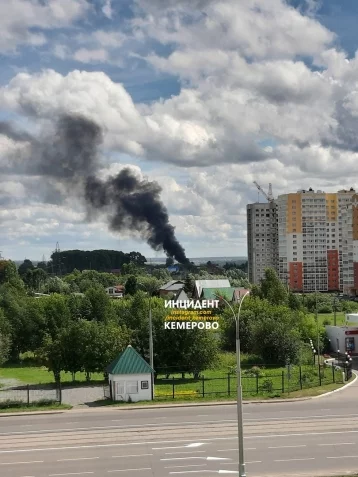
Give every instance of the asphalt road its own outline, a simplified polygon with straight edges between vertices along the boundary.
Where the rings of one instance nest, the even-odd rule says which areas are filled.
[[[120,475],[131,477],[182,477],[216,475],[237,475],[237,433],[236,406],[216,406],[135,410],[106,409],[85,411],[72,411],[57,415],[12,417],[0,417],[0,477],[24,477],[101,476]],[[341,392],[323,398],[299,402],[256,404],[244,405],[244,423],[247,477],[272,476],[299,476],[332,475],[339,472],[358,471],[358,382]]]

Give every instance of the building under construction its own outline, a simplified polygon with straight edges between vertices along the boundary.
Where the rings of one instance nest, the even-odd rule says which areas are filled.
[[[339,291],[349,295],[358,295],[358,195],[353,188],[332,193],[327,193],[310,189],[282,195],[274,199],[270,188],[269,193],[265,194],[259,185],[255,183],[268,201],[264,203],[247,204],[247,225],[249,278],[252,283],[259,283],[267,267],[276,269],[282,281],[292,290],[300,292],[327,291]]]

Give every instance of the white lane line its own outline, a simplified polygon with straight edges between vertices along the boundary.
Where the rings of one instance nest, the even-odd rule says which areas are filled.
[[[77,475],[90,474],[94,474],[94,472],[80,472],[78,473],[69,473],[53,474],[49,474],[49,477],[57,477],[71,475]]]
[[[318,446],[331,446],[348,445],[355,445],[355,443],[348,442],[350,443],[328,443],[318,444]]]
[[[238,449],[236,448],[232,448],[234,449],[223,449],[215,451],[217,452],[229,452],[234,451],[238,452]],[[245,448],[245,451],[253,450],[257,450],[257,448]]]
[[[265,418],[256,418],[244,419],[247,421],[261,421],[259,422],[267,421],[298,420],[306,420],[314,418],[316,419],[319,418],[330,418],[341,417],[339,418],[346,417],[358,417],[358,414],[329,414],[325,415],[316,415],[294,416],[290,416],[278,418],[279,417]]]
[[[296,461],[300,461],[315,460],[315,458],[294,458],[292,459],[284,459],[274,460],[274,462],[285,462]]]
[[[204,453],[207,451],[185,451],[179,452],[180,451],[176,452],[166,452],[165,455],[176,455],[191,454],[196,453],[194,454],[200,453]]]
[[[22,453],[31,452],[38,452],[83,449],[105,448],[116,447],[122,447],[138,445],[142,446],[149,445],[153,445],[173,443],[186,443],[191,442],[192,439],[182,439],[184,440],[168,441],[149,441],[113,444],[96,444],[92,445],[70,446],[57,447],[37,448],[24,449],[6,450],[0,450],[0,454]],[[308,433],[278,434],[257,435],[249,436],[244,436],[244,439],[271,439],[277,437],[281,437],[285,438],[290,437],[299,437],[338,434],[336,435],[345,434],[358,433],[358,429],[353,431],[346,430],[344,431],[316,432]],[[205,442],[224,441],[237,440],[237,436],[230,437],[221,437],[205,438],[200,440]],[[152,448],[157,450],[168,449],[168,447]]]
[[[201,414],[203,415],[197,415],[197,417],[209,417],[209,415],[205,414]]]
[[[59,428],[46,429],[23,431],[16,431],[4,433],[0,433],[0,436],[15,435],[24,435],[28,434],[29,435],[43,433],[54,433],[74,431],[87,431],[96,430],[119,429],[127,429],[149,427],[159,427],[163,425],[161,423],[153,423],[125,425],[121,426],[95,426],[89,427],[67,428]],[[166,423],[167,426],[198,425],[198,421],[179,421],[173,422]],[[215,424],[228,423],[232,422],[235,423],[238,421],[235,419],[230,419],[226,420],[216,420],[200,421],[200,424]]]
[[[258,463],[262,463],[262,461],[246,461],[245,464],[251,464]],[[240,464],[237,462],[233,462],[235,463],[222,463],[222,465],[236,465]]]
[[[0,465],[10,465],[27,464],[42,463],[45,461],[30,461],[28,462],[14,462],[4,463],[0,463]]]
[[[179,466],[170,466],[164,467],[165,469],[178,468],[196,467],[203,467],[208,465],[206,464],[189,464],[191,465],[187,464],[189,465]]]
[[[295,448],[306,447],[306,445],[294,445],[292,446],[280,446],[268,447],[269,449],[273,449],[290,448]]]
[[[151,456],[154,454],[148,453],[144,454],[130,455],[124,455],[112,456],[112,458],[120,458],[137,457],[147,456]]]
[[[110,473],[121,472],[140,471],[151,470],[151,468],[147,467],[149,468],[136,468],[126,469],[114,470],[110,470],[106,472]]]
[[[327,459],[331,459],[346,458],[358,458],[358,456],[356,455],[354,456],[342,456],[330,457],[326,457]]]
[[[57,462],[75,461],[90,460],[95,460],[100,458],[98,457],[84,457],[80,458],[72,458],[62,459],[58,459]]]

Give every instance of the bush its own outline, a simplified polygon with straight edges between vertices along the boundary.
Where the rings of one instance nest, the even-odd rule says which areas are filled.
[[[261,386],[261,390],[266,392],[268,393],[272,393],[273,391],[273,381],[270,379],[265,379]]]
[[[0,402],[0,409],[16,408],[20,408],[26,406],[26,403],[22,401],[7,399],[9,400],[7,400]]]
[[[243,372],[244,375],[250,377],[264,377],[265,375],[264,371],[259,367],[255,366],[250,369]]]

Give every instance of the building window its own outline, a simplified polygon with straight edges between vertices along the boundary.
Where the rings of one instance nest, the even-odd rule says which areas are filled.
[[[128,381],[126,382],[127,394],[134,394],[138,393],[138,382],[136,381]]]
[[[116,394],[119,395],[124,395],[125,392],[124,387],[124,383],[122,382],[117,382],[116,385]]]
[[[141,381],[141,389],[144,390],[149,389],[149,382],[147,381]]]

